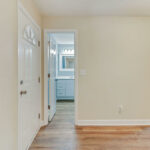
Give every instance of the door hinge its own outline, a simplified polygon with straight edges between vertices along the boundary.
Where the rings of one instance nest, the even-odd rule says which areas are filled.
[[[21,86],[23,84],[23,80],[21,80],[20,83]]]
[[[40,45],[40,41],[38,41],[38,45],[40,48],[41,43]]]
[[[39,76],[38,81],[40,84],[40,78]]]
[[[42,118],[41,117],[40,112],[38,115],[38,119]]]
[[[48,78],[50,78],[50,72],[48,75]]]
[[[50,105],[48,105],[48,110],[50,110]]]

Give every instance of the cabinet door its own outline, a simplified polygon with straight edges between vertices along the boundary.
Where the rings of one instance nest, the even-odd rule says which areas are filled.
[[[57,98],[65,97],[66,95],[65,90],[66,92],[66,84],[65,80],[57,80],[57,91],[56,95],[57,93]]]
[[[57,97],[64,97],[65,95],[65,89],[57,89]]]
[[[69,97],[74,97],[74,80],[66,80],[66,96]]]
[[[57,80],[57,89],[65,89],[66,88],[66,84],[65,86],[66,83],[65,80]]]

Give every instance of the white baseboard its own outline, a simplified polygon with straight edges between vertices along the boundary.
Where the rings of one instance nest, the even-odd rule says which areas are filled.
[[[78,120],[76,123],[77,126],[129,126],[144,125],[150,125],[150,120]]]

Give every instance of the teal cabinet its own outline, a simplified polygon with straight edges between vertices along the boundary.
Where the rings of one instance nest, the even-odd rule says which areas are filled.
[[[74,98],[74,80],[72,79],[57,79],[56,82],[56,94],[57,100],[70,100],[68,99],[73,100]]]

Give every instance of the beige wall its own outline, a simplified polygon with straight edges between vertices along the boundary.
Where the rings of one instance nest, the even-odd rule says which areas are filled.
[[[19,0],[30,14],[32,17],[41,28],[42,26],[42,18],[40,13],[33,1],[34,0]]]
[[[5,0],[0,2],[0,8],[0,58],[0,108],[0,150],[17,150],[17,107],[18,103],[17,96],[17,0]]]
[[[49,29],[78,29],[78,59],[79,69],[86,69],[88,75],[84,76],[79,76],[79,92],[78,115],[78,120],[90,120],[113,119],[150,119],[150,18],[127,17],[43,17],[43,27]],[[123,105],[124,109],[121,115],[118,112],[118,105]]]
[[[18,66],[17,62],[18,58],[17,37],[17,31],[18,33],[17,24],[17,0],[5,0],[0,3],[0,35],[0,67],[1,71],[0,78],[0,92],[1,90],[0,97],[0,116],[1,120],[0,127],[0,150],[17,150],[17,141],[18,127],[17,123],[18,109],[18,103],[17,94],[18,86],[17,88],[18,78],[18,73],[17,66]],[[31,0],[26,0],[24,1],[22,0],[25,7],[40,26],[42,25],[41,18],[41,17],[36,9],[33,4]]]

